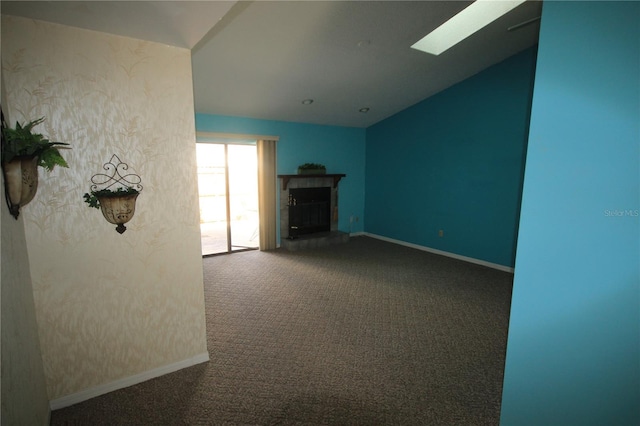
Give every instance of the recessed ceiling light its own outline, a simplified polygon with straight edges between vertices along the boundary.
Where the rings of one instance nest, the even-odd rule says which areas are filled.
[[[362,107],[364,108],[360,108],[359,111],[359,112],[363,113],[367,113],[370,109],[369,107]]]
[[[454,16],[423,38],[410,47],[435,55],[438,55],[455,45],[510,11],[524,2],[526,0],[510,0],[506,1],[486,0],[476,0],[475,2]]]
[[[313,103],[315,101],[312,99],[306,99],[302,101],[302,104],[307,105],[309,105]]]

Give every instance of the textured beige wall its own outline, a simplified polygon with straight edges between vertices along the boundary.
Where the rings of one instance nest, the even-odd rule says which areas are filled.
[[[25,19],[2,16],[2,61],[8,107],[14,119],[27,120],[45,116],[47,121],[38,129],[53,140],[70,142],[74,149],[63,152],[71,168],[54,170],[50,175],[40,172],[41,184],[35,199],[23,211],[40,340],[49,397],[54,399],[206,353],[206,339],[195,154],[195,131],[190,52],[185,49]],[[88,208],[81,197],[89,190],[90,180],[115,153],[141,176],[144,189],[138,199],[135,216],[120,236],[97,210]]]
[[[1,340],[1,404],[0,425],[49,425],[49,400],[47,394],[39,341],[24,228],[22,217],[16,220],[10,215],[4,199],[4,182],[0,175],[0,210],[1,232],[0,244],[1,258]]]

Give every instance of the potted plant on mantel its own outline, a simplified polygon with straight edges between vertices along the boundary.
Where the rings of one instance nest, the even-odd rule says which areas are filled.
[[[108,188],[94,191],[84,194],[84,201],[91,207],[100,209],[107,222],[117,225],[116,231],[121,234],[126,231],[125,223],[129,222],[135,213],[136,200],[141,191],[125,185],[114,190]]]
[[[33,132],[33,128],[44,121],[44,117],[31,121],[24,125],[16,122],[15,130],[7,127],[2,118],[2,145],[1,152],[3,174],[4,172],[6,198],[11,214],[17,219],[20,208],[30,202],[36,194],[38,183],[38,173],[37,166],[41,166],[50,172],[55,166],[68,167],[67,163],[60,153],[58,147],[70,144],[59,142],[51,142],[41,134]]]
[[[298,167],[298,174],[326,174],[326,168],[325,166],[321,164],[311,163],[306,163],[299,166]]]

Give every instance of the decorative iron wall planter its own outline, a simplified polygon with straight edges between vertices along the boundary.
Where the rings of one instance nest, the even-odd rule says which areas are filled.
[[[38,165],[51,172],[56,165],[67,168],[68,165],[57,149],[69,144],[50,141],[40,134],[33,132],[33,128],[44,121],[44,117],[22,125],[16,121],[15,129],[9,128],[5,123],[3,114],[0,108],[1,132],[0,150],[2,154],[2,165],[5,188],[5,198],[11,214],[16,220],[19,216],[20,208],[29,203],[35,196],[38,186]]]
[[[5,185],[5,196],[11,214],[14,218],[18,218],[21,207],[26,205],[34,198],[37,191],[38,183],[38,157],[18,157],[8,162],[3,162],[2,166],[4,175]]]
[[[100,173],[91,177],[91,192],[84,194],[85,202],[91,207],[99,208],[106,220],[110,223],[117,225],[116,230],[120,234],[124,233],[127,228],[123,225],[129,222],[133,218],[135,211],[137,198],[142,189],[141,180],[140,176],[136,174],[127,172],[129,168],[128,164],[122,162],[117,155],[114,154],[109,162],[105,163],[103,167],[107,173]]]

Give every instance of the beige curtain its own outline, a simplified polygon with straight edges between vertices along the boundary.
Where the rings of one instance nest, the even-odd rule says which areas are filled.
[[[270,250],[277,248],[276,233],[276,222],[277,218],[276,213],[276,140],[257,140],[258,166],[258,182],[259,204],[259,250]]]

